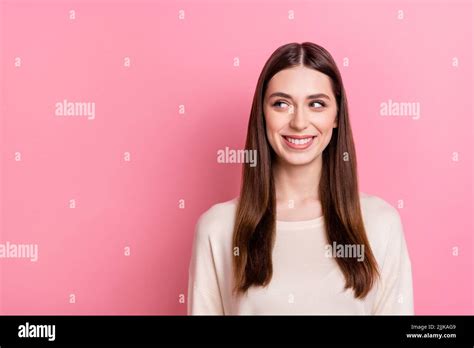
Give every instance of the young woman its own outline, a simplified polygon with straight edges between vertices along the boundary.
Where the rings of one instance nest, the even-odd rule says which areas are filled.
[[[330,53],[322,47],[310,42],[286,44],[277,49],[266,62],[257,84],[250,115],[245,150],[257,150],[257,166],[244,165],[242,186],[239,197],[227,202],[214,205],[200,217],[196,227],[191,261],[189,267],[188,314],[215,314],[219,315],[260,314],[414,314],[411,264],[399,215],[396,209],[380,198],[358,192],[356,156],[349,119],[347,100],[340,73]]]

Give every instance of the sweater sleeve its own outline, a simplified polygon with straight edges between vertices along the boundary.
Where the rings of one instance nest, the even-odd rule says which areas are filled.
[[[399,213],[395,210],[394,218],[391,225],[383,265],[381,271],[381,278],[380,286],[377,292],[373,309],[373,314],[404,315],[414,315],[412,275],[411,264],[400,218]]]
[[[189,266],[188,295],[187,308],[188,315],[224,315],[223,306],[217,278],[216,269],[209,236],[209,229],[215,227],[209,219],[209,215],[203,214],[196,225],[192,250],[192,254]]]

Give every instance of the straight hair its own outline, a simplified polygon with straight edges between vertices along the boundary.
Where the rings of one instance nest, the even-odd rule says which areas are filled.
[[[336,261],[345,278],[345,289],[353,289],[355,298],[364,298],[373,286],[379,274],[378,266],[368,241],[362,217],[358,189],[356,154],[349,118],[348,106],[345,91],[340,73],[334,60],[328,51],[319,45],[309,42],[303,43],[289,43],[278,48],[266,62],[259,77],[253,99],[248,125],[245,150],[257,150],[259,164],[255,168],[245,163],[243,167],[242,180],[233,233],[233,247],[238,249],[238,255],[233,257],[234,284],[233,293],[238,295],[244,293],[252,286],[267,286],[270,282],[273,274],[272,255],[276,231],[276,209],[275,188],[272,168],[277,156],[268,142],[263,111],[263,100],[268,83],[273,76],[281,70],[303,65],[327,75],[330,79],[332,88],[337,101],[337,128],[333,129],[332,137],[322,154],[322,171],[318,188],[324,221],[326,240],[332,246],[333,242],[343,245],[365,245],[363,262],[354,258],[337,257]]]

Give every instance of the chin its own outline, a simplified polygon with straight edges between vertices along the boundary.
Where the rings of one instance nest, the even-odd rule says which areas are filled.
[[[282,156],[282,157],[287,164],[291,165],[300,166],[307,165],[313,162],[317,157],[316,155],[312,155],[308,154],[302,155],[286,154],[288,155]]]

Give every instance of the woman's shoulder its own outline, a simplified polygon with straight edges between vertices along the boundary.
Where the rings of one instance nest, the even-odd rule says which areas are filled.
[[[214,237],[214,236],[232,233],[235,219],[235,215],[238,201],[238,197],[237,197],[228,201],[217,203],[213,205],[200,215],[196,225],[196,233],[203,234]]]
[[[401,222],[400,216],[398,210],[390,203],[378,196],[361,192],[360,197],[362,217],[368,234],[377,239],[387,240],[391,233],[399,234],[402,233]],[[230,200],[214,204],[199,216],[196,226],[196,231],[199,235],[216,238],[218,237],[232,235],[238,201],[238,196]]]
[[[398,213],[394,206],[378,196],[373,195],[363,192],[360,193],[361,208],[366,210],[367,212],[388,215],[397,215]]]
[[[384,220],[389,219],[391,220],[399,218],[399,214],[397,209],[393,205],[389,203],[385,200],[378,196],[365,193],[361,192],[360,195],[361,207],[363,214],[372,217],[377,217]]]
[[[361,193],[360,197],[362,214],[364,222],[369,238],[387,243],[387,241],[391,239],[393,240],[403,238],[403,231],[401,219],[399,212],[394,206],[378,196],[365,193]]]

